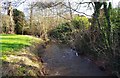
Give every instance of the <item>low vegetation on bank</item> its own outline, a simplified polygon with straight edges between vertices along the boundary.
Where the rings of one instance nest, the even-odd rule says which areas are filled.
[[[37,52],[39,52],[35,49],[39,49],[38,48],[37,44],[38,45],[43,43],[43,40],[39,38],[36,38],[31,36],[23,35],[7,34],[1,34],[0,37],[1,41],[0,39],[0,44],[2,44],[0,50],[1,53],[2,51],[2,57],[0,58],[2,61],[2,75],[5,76],[39,76],[43,75],[43,74],[42,70],[43,66],[41,62],[41,58],[39,56]]]

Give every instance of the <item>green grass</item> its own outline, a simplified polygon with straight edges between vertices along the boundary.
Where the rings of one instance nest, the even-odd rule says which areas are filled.
[[[9,52],[15,52],[25,47],[30,46],[34,43],[42,41],[40,39],[30,36],[25,35],[21,35],[9,34],[1,34],[0,37],[0,47],[1,45],[0,49],[0,53],[1,51],[3,55],[4,53]]]
[[[38,56],[34,54],[36,53],[33,51],[29,51],[31,50],[27,49],[27,47],[29,48],[33,47],[32,48],[36,49],[37,45],[37,43],[43,43],[43,40],[39,38],[36,38],[32,36],[24,35],[8,34],[0,34],[0,53],[2,53],[2,56],[0,56],[0,65],[2,65],[3,72],[2,70],[3,75],[8,76],[12,75],[15,76],[13,75],[24,76],[26,74],[26,75],[28,74],[32,75],[31,73],[27,73],[30,70],[35,72],[32,72],[36,75],[37,73],[37,76],[39,72],[39,74],[41,73],[37,70],[40,70],[42,66],[42,63],[38,60],[34,60],[30,58],[38,59]],[[10,70],[12,72],[9,72]],[[7,70],[8,72],[6,72]],[[15,69],[12,69],[13,68]],[[34,69],[35,68],[37,69]]]

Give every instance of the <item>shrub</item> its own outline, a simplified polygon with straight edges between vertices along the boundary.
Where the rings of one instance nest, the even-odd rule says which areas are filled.
[[[69,32],[70,34],[72,30],[70,28],[70,24],[68,23],[63,23],[61,24],[60,24],[54,29],[49,32],[49,36],[58,40],[63,41],[61,42],[66,42],[65,38],[66,40],[66,38],[69,34]]]
[[[49,36],[58,40],[60,40],[60,41],[69,43],[70,41],[75,39],[75,37],[76,33],[80,32],[82,30],[88,29],[90,24],[88,18],[84,17],[77,16],[70,22],[68,22],[60,24],[55,28],[49,32]]]
[[[73,26],[77,29],[88,29],[90,25],[89,20],[89,19],[84,16],[79,17],[81,16],[77,16],[71,21],[73,22],[71,22]]]

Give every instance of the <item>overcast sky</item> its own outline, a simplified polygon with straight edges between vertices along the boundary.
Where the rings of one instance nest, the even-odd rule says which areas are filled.
[[[26,0],[26,2],[22,4],[19,7],[16,8],[26,13],[25,14],[29,12],[25,12],[25,8],[27,3],[28,4],[28,3],[31,3],[36,1],[42,1],[42,2],[50,2],[50,1],[68,1],[68,0]],[[91,10],[87,10],[83,7],[80,8],[80,12],[85,12],[86,14],[91,15],[93,12]],[[110,2],[112,2],[113,7],[116,7],[118,5],[118,3],[120,0],[109,0]],[[69,0],[71,3],[83,1],[82,0]],[[18,1],[24,1],[24,0],[0,0],[0,3],[1,1],[17,1],[18,2]],[[83,0],[84,2],[90,2],[91,0]],[[98,0],[92,0],[92,1],[98,1]],[[105,1],[105,0],[102,0],[102,1]],[[75,5],[72,5],[75,6]],[[108,1],[108,0],[107,1]]]
[[[36,1],[48,2],[53,1],[63,1],[61,0],[29,0],[25,1],[30,3]],[[115,7],[119,4],[118,3],[120,0],[109,0],[111,3],[112,1],[113,7]],[[25,4],[23,4],[19,6],[18,9],[22,11],[24,10],[24,8]],[[74,2],[80,2],[81,0],[68,0],[70,1],[71,3]],[[88,2],[92,1],[90,0],[84,0],[82,1]],[[64,1],[69,1],[67,0],[65,0]],[[92,0],[94,1],[96,0]],[[104,1],[105,0],[103,0],[103,1]]]
[[[83,12],[89,15],[92,15],[93,13],[93,11],[91,10],[86,10],[83,6],[83,9],[81,6],[80,11],[81,12]],[[27,0],[27,2],[32,3],[34,1],[40,1],[44,2],[57,1],[63,1],[62,0]],[[119,4],[118,3],[120,0],[116,0],[112,1],[114,0],[110,0],[108,1],[112,2],[114,8],[115,7]],[[18,9],[22,11],[24,11],[25,4],[23,4],[19,6]],[[71,3],[78,2],[82,1],[82,0],[68,0],[70,1]],[[90,2],[92,0],[84,0],[86,2]],[[65,1],[69,1],[67,0],[66,0],[64,0]],[[94,1],[96,0],[93,0]],[[74,6],[74,5],[73,4],[73,6]]]

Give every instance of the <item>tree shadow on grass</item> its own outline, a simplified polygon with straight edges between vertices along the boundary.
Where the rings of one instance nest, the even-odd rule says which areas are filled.
[[[16,36],[16,34],[0,34],[0,36]]]
[[[2,49],[3,51],[7,49],[7,50],[11,50],[15,51],[23,48],[28,46],[30,45],[20,43],[0,43],[1,44],[2,44]]]
[[[23,38],[0,38],[3,40],[17,40],[20,41],[25,39]]]

